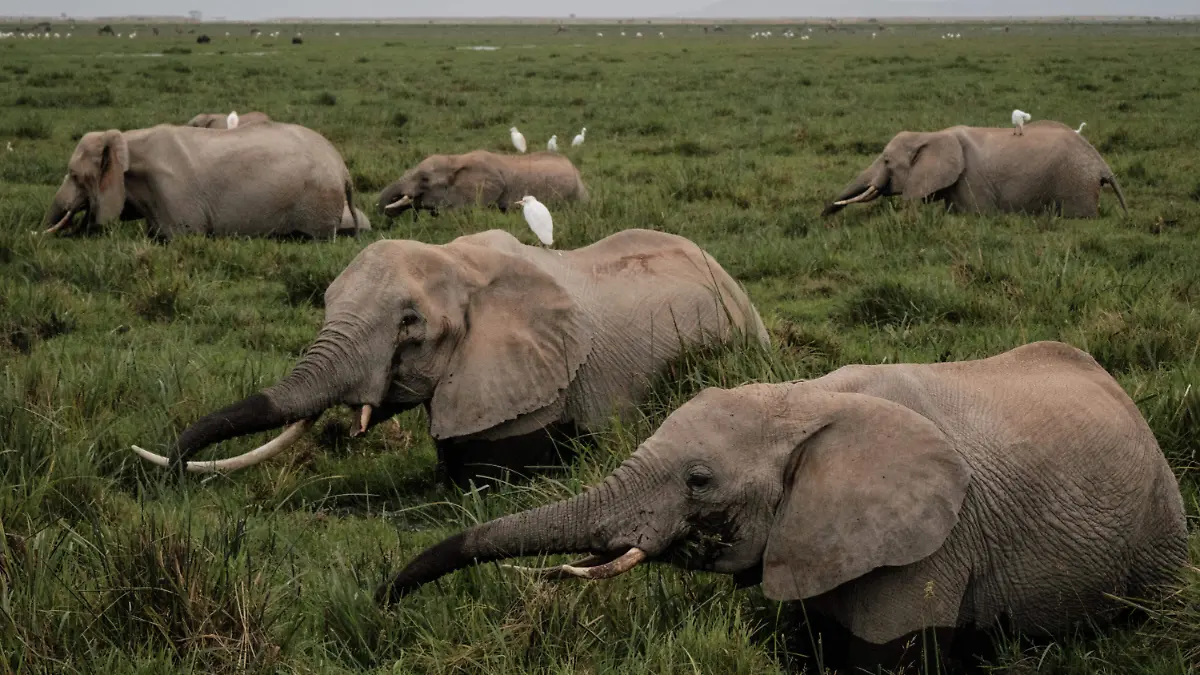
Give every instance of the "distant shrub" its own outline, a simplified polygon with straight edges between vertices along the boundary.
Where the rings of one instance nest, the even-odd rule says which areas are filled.
[[[337,95],[327,91],[321,93],[314,97],[313,104],[327,106],[333,106],[337,104]]]
[[[168,47],[162,50],[162,54],[173,55],[188,55],[192,53],[192,49],[185,47]]]
[[[397,129],[402,128],[409,122],[409,116],[402,111],[395,111],[391,117],[391,125]]]

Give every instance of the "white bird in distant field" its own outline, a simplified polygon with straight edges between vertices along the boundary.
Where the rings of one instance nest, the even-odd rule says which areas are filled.
[[[8,143],[7,141],[7,148],[6,148],[8,152],[13,152],[14,150],[13,146],[12,145],[10,140]]]
[[[1085,126],[1086,126],[1086,122],[1082,122],[1079,127],[1075,130],[1075,133],[1080,134]]]
[[[659,33],[659,37],[661,38],[665,38],[665,33],[660,31]]]
[[[236,111],[232,111],[227,117],[227,129],[232,130],[238,127],[239,121],[239,117]]]
[[[340,32],[335,32],[335,37],[340,37]]]
[[[603,37],[603,33],[601,32],[596,33],[597,37]]]
[[[626,32],[625,31],[621,31],[620,35],[623,37],[626,36]]]
[[[133,32],[128,35],[129,39],[133,39],[136,38],[137,33],[135,32]]]
[[[547,150],[551,152],[558,152],[557,136],[553,134],[547,143]]]
[[[1011,119],[1014,126],[1014,135],[1023,135],[1024,124],[1031,120],[1031,115],[1015,108],[1012,113]]]
[[[572,141],[571,144],[572,147],[577,147],[582,145],[585,140],[586,128],[582,128],[580,133],[575,136]]]
[[[527,149],[526,139],[515,126],[510,128],[510,135],[512,143],[517,150],[522,153],[525,153]]]
[[[871,35],[872,39],[875,39],[876,37],[876,33],[873,32]]]
[[[637,32],[635,35],[635,37],[640,38],[642,37],[642,33],[641,32]]]
[[[553,244],[553,224],[551,215],[548,209],[533,196],[527,195],[513,204],[521,206],[524,217],[527,223],[542,244],[548,247]]]

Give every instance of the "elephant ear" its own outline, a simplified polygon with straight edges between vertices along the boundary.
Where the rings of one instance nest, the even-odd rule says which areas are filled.
[[[430,405],[431,433],[437,440],[472,435],[546,407],[561,398],[590,351],[591,332],[584,314],[574,299],[554,278],[524,259],[474,246],[459,246],[478,262],[482,261],[486,283],[471,295],[466,312],[466,333],[452,356],[446,374],[436,389]]]
[[[911,199],[923,199],[954,184],[963,173],[965,166],[964,153],[959,139],[951,133],[934,133],[928,135],[917,147],[912,158],[910,174],[904,188],[904,197]]]
[[[117,130],[110,130],[103,133],[100,138],[101,145],[98,182],[96,187],[95,222],[100,223],[110,222],[119,218],[124,208],[125,200],[125,187],[124,174],[128,170],[130,161],[128,148],[122,133]]]
[[[923,559],[938,550],[956,524],[972,470],[935,425],[912,410],[884,399],[858,394],[837,393],[816,404],[806,395],[805,407],[829,412],[816,430],[795,430],[802,437],[789,463],[790,479],[775,515],[764,554],[763,580],[765,595],[776,600],[800,600],[821,594],[880,567],[908,565]]]

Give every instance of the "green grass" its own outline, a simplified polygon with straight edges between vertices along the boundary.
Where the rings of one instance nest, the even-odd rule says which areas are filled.
[[[374,584],[425,546],[466,524],[568,494],[604,475],[672,410],[703,386],[816,376],[844,364],[975,359],[1038,339],[1060,339],[1090,351],[1119,379],[1148,420],[1183,485],[1193,532],[1197,531],[1200,353],[1200,44],[1196,25],[954,27],[963,40],[940,41],[946,26],[897,27],[872,40],[867,31],[816,33],[811,41],[749,41],[750,26],[707,37],[696,27],[642,27],[650,38],[620,40],[613,25],[555,34],[546,26],[304,26],[304,45],[291,45],[288,26],[277,39],[248,37],[246,26],[204,26],[210,46],[164,25],[158,39],[142,26],[136,40],[95,37],[96,26],[80,25],[71,40],[0,41],[0,138],[15,148],[0,154],[0,603],[0,672],[591,673],[766,673],[814,666],[787,637],[793,620],[755,589],[737,591],[728,577],[650,567],[602,584],[537,584],[487,566],[450,576],[383,614],[369,600]],[[434,453],[419,410],[351,440],[349,411],[333,412],[287,456],[234,476],[176,482],[131,455],[131,442],[161,451],[196,417],[272,383],[293,363],[320,325],[323,288],[368,241],[385,236],[441,243],[461,234],[499,227],[535,243],[518,213],[464,212],[387,224],[376,215],[371,236],[328,243],[187,239],[152,244],[134,222],[85,239],[34,237],[78,137],[94,129],[143,127],[231,109],[261,111],[320,130],[341,149],[354,178],[359,206],[371,213],[377,192],[427,153],[508,148],[508,127],[517,124],[535,148],[588,127],[588,143],[571,153],[593,193],[591,204],[555,210],[559,247],[578,247],[630,226],[680,233],[703,245],[749,289],[776,343],[767,354],[716,355],[683,363],[639,418],[602,435],[599,447],[560,475],[507,489],[463,495],[433,480]],[[1085,129],[1122,180],[1132,209],[1126,220],[1106,190],[1098,221],[1038,216],[967,217],[900,203],[876,203],[821,220],[819,210],[898,130],[1005,124],[1014,107]],[[1153,608],[1149,623],[1040,645],[1006,639],[997,664],[1021,672],[1151,674],[1197,672],[1200,655],[1200,574],[1177,597]],[[227,442],[205,456],[234,454],[262,441],[260,436]],[[489,43],[497,52],[455,49]]]

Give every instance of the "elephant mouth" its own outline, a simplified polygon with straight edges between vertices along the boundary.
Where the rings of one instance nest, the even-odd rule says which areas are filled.
[[[89,223],[90,209],[86,206],[77,206],[66,209],[58,219],[49,227],[42,232],[42,234],[52,234],[62,232],[64,234],[74,228],[78,223]],[[83,219],[77,222],[74,217],[79,214],[83,214]]]
[[[401,195],[400,197],[391,202],[386,204],[383,208],[384,214],[389,217],[394,217],[409,209],[416,207],[415,201],[410,195]]]

